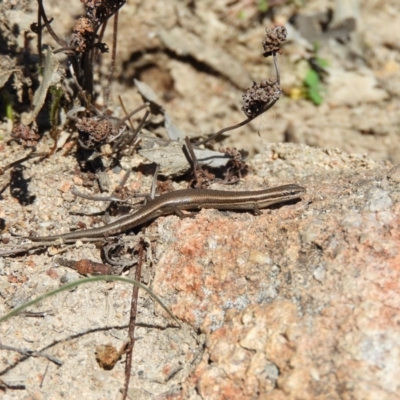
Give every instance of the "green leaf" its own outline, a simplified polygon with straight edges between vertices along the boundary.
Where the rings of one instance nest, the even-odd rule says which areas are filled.
[[[304,83],[306,87],[307,91],[306,89],[307,97],[316,105],[321,105],[323,101],[323,98],[321,92],[321,84],[319,76],[315,70],[309,69],[304,79]]]
[[[264,13],[268,11],[269,7],[268,0],[258,0],[258,4],[257,5],[259,12]]]
[[[239,11],[237,15],[238,19],[243,20],[247,19],[246,18],[246,12],[242,10],[240,11]]]
[[[320,80],[318,75],[313,69],[309,69],[305,77],[304,82],[308,87],[312,87],[319,86],[320,82]]]
[[[316,60],[317,64],[322,68],[324,68],[329,66],[329,62],[325,59],[317,57]]]
[[[52,95],[52,99],[50,111],[50,122],[53,129],[55,129],[58,124],[58,116],[60,109],[60,104],[63,93],[62,89],[55,86],[50,86],[49,91]]]
[[[308,96],[313,103],[318,106],[322,104],[323,100],[322,95],[321,97],[320,91],[314,88],[310,88],[307,93]]]

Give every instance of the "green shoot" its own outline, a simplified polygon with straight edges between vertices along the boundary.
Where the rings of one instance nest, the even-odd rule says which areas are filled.
[[[268,0],[258,0],[257,2],[257,6],[260,13],[264,13],[268,11],[269,7],[269,5]]]
[[[311,65],[309,70],[308,70],[304,79],[304,84],[306,92],[306,97],[313,102],[317,106],[321,105],[323,101],[323,92],[322,83],[320,75],[317,70],[317,68],[312,68]],[[328,65],[327,61],[320,58],[316,58],[315,61],[318,67],[322,69]]]

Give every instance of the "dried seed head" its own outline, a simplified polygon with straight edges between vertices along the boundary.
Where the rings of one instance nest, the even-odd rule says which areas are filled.
[[[266,37],[262,44],[264,51],[263,56],[266,57],[270,56],[280,51],[280,45],[286,41],[287,33],[287,29],[283,26],[277,26],[273,28],[265,28],[266,33]]]
[[[11,135],[13,138],[21,142],[24,146],[28,147],[32,147],[37,145],[37,140],[40,139],[40,135],[37,134],[37,129],[36,127],[32,127],[32,128],[22,123],[17,123],[19,124],[14,125]]]
[[[81,0],[81,2],[85,4],[87,13],[87,17],[91,20],[93,24],[97,27],[99,26],[114,14],[127,0]]]
[[[78,53],[84,53],[87,48],[87,43],[88,39],[93,38],[94,32],[91,22],[87,17],[81,17],[76,20],[73,28],[73,32],[70,44],[71,47],[75,47],[74,51]]]
[[[73,29],[73,31],[80,34],[81,35],[86,35],[94,32],[93,29],[92,25],[89,19],[85,17],[79,17],[75,22]]]
[[[100,120],[96,117],[90,118],[84,117],[80,118],[76,124],[76,128],[78,129],[80,138],[82,142],[86,148],[93,148],[97,147],[106,143],[110,143],[118,137],[125,130],[126,126],[124,125],[121,127],[117,127],[112,124],[110,120],[105,118]]]
[[[282,91],[280,86],[276,79],[270,77],[270,79],[263,81],[259,84],[253,83],[252,87],[247,89],[245,94],[242,95],[243,101],[243,105],[242,109],[247,117],[251,118],[256,116],[262,112],[266,107],[270,103],[278,100],[280,96]]]

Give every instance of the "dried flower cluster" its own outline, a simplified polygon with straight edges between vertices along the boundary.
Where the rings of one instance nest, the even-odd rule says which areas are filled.
[[[270,78],[270,79],[263,81],[259,84],[253,83],[252,87],[247,89],[245,94],[242,95],[243,101],[243,105],[242,109],[249,119],[258,115],[265,110],[267,105],[278,100],[281,94],[281,88],[278,82],[275,78]]]
[[[79,53],[83,53],[91,50],[95,47],[100,49],[103,53],[108,51],[108,47],[103,43],[99,42],[95,43],[97,37],[96,33],[101,24],[105,22],[109,18],[125,3],[125,0],[81,0],[82,3],[85,3],[86,9],[86,17],[80,17],[75,22],[71,41],[69,45],[70,47],[74,48],[74,52]]]
[[[92,25],[89,19],[85,17],[81,17],[76,20],[73,29],[72,40],[71,38],[70,46],[75,48],[74,50],[79,53],[83,53],[86,51],[88,39],[93,38],[94,32]]]
[[[21,142],[24,146],[31,147],[33,147],[37,145],[37,140],[40,139],[40,135],[37,134],[37,129],[34,125],[32,128],[22,123],[18,123],[14,125],[12,132],[12,137],[17,140]]]
[[[243,103],[242,109],[248,118],[254,118],[270,108],[279,98],[282,92],[279,79],[279,71],[277,65],[275,56],[280,50],[280,45],[286,41],[287,31],[284,26],[277,26],[273,28],[266,28],[266,37],[262,44],[264,50],[263,57],[273,56],[276,70],[277,78],[272,78],[262,81],[259,85],[254,81],[252,87],[247,89],[244,95],[242,95]]]
[[[126,127],[125,125],[121,126],[115,125],[107,118],[99,119],[96,117],[88,118],[84,117],[80,118],[76,124],[79,134],[80,142],[85,148],[89,149],[98,147],[106,143],[110,143],[122,134]]]
[[[283,26],[277,26],[273,28],[265,28],[266,33],[266,37],[262,44],[264,51],[263,56],[266,57],[270,56],[280,51],[280,45],[286,41],[287,35],[287,29]]]
[[[81,2],[85,4],[87,17],[91,20],[95,27],[99,26],[112,16],[115,12],[125,4],[126,0],[81,0]]]

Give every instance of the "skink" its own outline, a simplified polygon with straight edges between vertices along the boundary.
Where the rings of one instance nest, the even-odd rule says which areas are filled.
[[[166,215],[174,213],[178,213],[182,210],[198,210],[204,208],[212,208],[222,210],[251,210],[256,212],[260,209],[275,204],[281,203],[300,198],[305,192],[304,188],[295,184],[290,184],[270,188],[258,191],[231,191],[200,189],[190,189],[178,190],[162,195],[151,200],[137,211],[132,214],[123,217],[101,227],[50,236],[37,237],[31,236],[27,238],[33,241],[53,241],[57,240],[68,241],[75,241],[81,239],[98,238],[102,238],[124,232],[130,229],[141,225],[162,215]]]

